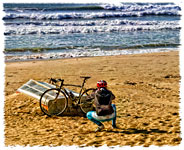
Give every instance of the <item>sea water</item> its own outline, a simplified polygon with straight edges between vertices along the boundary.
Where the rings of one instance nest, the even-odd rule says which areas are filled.
[[[37,4],[35,3],[4,3],[3,6],[5,14],[3,18],[5,29],[4,33],[5,39],[5,47],[4,52],[6,61],[42,59],[51,59],[75,57],[101,56],[114,55],[130,54],[145,53],[178,50],[180,43],[180,30],[181,28],[179,23],[181,14],[181,8],[173,3],[128,3],[110,4],[106,3],[90,4],[82,4],[42,3]]]

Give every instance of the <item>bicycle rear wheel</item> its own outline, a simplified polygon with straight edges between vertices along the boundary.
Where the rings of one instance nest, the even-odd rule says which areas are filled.
[[[49,116],[57,115],[61,115],[65,110],[68,104],[68,102],[67,97],[66,97],[64,92],[59,90],[60,89],[54,88],[53,89],[49,89],[44,92],[41,96],[40,101],[40,105],[41,111],[45,114]]]
[[[85,114],[90,111],[94,109],[93,105],[94,99],[95,95],[94,97],[95,94],[94,94],[96,90],[97,89],[91,88],[86,90],[82,93],[79,103],[79,104],[81,111]]]

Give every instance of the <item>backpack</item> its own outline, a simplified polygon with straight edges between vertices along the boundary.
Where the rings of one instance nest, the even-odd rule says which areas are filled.
[[[96,97],[98,101],[99,104],[102,105],[108,105],[111,100],[111,92],[108,90],[104,88],[102,88],[96,92]]]
[[[96,106],[96,112],[98,116],[103,116],[108,115],[113,113],[114,111],[111,105],[111,97],[112,93],[108,90],[104,88],[101,88],[100,90],[96,92],[96,98],[98,102],[99,105]]]

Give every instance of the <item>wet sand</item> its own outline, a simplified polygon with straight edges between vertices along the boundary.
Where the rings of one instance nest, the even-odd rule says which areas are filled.
[[[76,58],[55,60],[20,62],[7,62],[5,70],[5,106],[4,110],[5,114],[5,146],[15,145],[28,146],[67,146],[76,145],[82,147],[93,146],[98,147],[103,145],[112,146],[149,146],[153,145],[160,146],[178,146],[181,141],[180,133],[179,100],[179,84],[180,80],[179,69],[179,52],[166,52],[162,53],[142,54],[101,57]],[[84,117],[78,116],[66,116],[46,117],[41,111],[37,100],[23,94],[16,93],[16,90],[30,79],[48,82],[48,78],[64,78],[66,83],[72,83],[79,84],[83,81],[79,76],[89,76],[93,77],[86,82],[86,87],[95,87],[98,80],[102,79],[108,81],[108,88],[115,94],[116,98],[114,102],[117,108],[117,123],[118,129],[113,129],[110,122],[104,122],[105,128],[103,131],[95,133],[96,125]]]

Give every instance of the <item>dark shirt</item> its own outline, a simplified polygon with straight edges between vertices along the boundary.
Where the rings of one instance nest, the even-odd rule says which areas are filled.
[[[96,107],[96,109],[97,115],[102,116],[108,115],[113,113],[114,111],[111,105],[112,104],[112,100],[116,98],[115,97],[113,93],[109,90],[105,88],[102,88],[98,89],[95,93],[95,98],[94,103]]]

